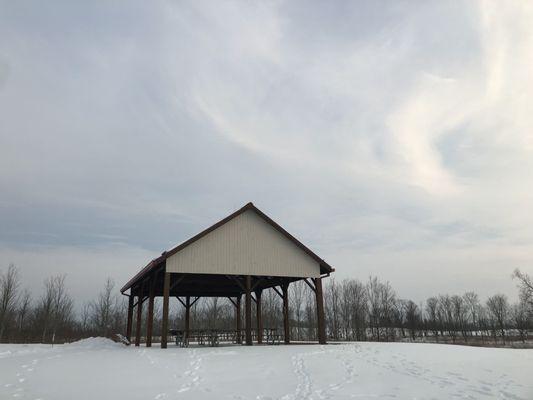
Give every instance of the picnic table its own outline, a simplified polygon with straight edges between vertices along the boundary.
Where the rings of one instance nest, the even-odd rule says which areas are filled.
[[[184,330],[169,329],[170,335],[175,336],[175,341],[177,346],[182,347],[188,347],[191,341],[196,342],[200,345],[208,345],[212,347],[218,346],[219,342],[219,338],[220,332],[214,329],[200,330],[190,330],[188,337]]]
[[[190,342],[196,342],[200,345],[207,345],[213,347],[219,346],[220,341],[236,343],[244,343],[245,339],[245,330],[238,330],[204,329],[196,330],[189,330],[188,338],[184,330],[174,329],[170,329],[169,332],[175,339],[176,345],[180,347],[188,347]],[[281,343],[282,335],[278,333],[277,328],[264,328],[263,331],[264,332],[263,337],[265,343],[273,345]],[[257,340],[257,332],[255,329],[252,334],[254,340]]]

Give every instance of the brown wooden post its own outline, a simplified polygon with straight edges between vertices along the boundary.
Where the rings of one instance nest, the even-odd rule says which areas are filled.
[[[141,333],[142,319],[142,307],[144,292],[144,283],[142,283],[141,286],[138,297],[137,306],[137,312],[136,331],[136,335],[135,346],[140,346]]]
[[[288,291],[289,283],[285,283],[282,285],[283,301],[283,311],[284,333],[284,340],[285,344],[289,344],[290,342],[290,337],[289,314]]]
[[[242,328],[241,323],[241,295],[238,295],[236,299],[235,315],[236,321],[237,340],[235,341],[239,344],[242,344],[242,339],[241,332]]]
[[[154,301],[155,281],[157,275],[153,274],[150,282],[149,295],[147,322],[146,343],[146,347],[151,347],[152,345],[153,322],[154,306]]]
[[[257,342],[258,344],[262,344],[263,338],[263,329],[262,312],[261,299],[262,293],[262,289],[259,289],[255,291],[256,297],[256,310],[257,332]]]
[[[131,291],[129,298],[128,304],[127,325],[126,336],[127,340],[131,343],[132,325],[133,319],[133,315],[134,297],[132,292]]]
[[[190,332],[190,307],[191,309],[190,300],[190,296],[186,296],[185,311],[185,335],[184,339],[186,343],[187,342]]]
[[[323,295],[322,282],[321,278],[315,278],[313,279],[315,286],[316,303],[317,315],[317,330],[318,340],[320,344],[326,344],[326,340],[325,321],[324,312]]]
[[[245,335],[246,345],[252,345],[252,331],[251,304],[252,300],[251,295],[251,276],[247,275],[245,279],[245,287],[246,291],[245,296]]]
[[[161,348],[167,348],[168,323],[169,309],[169,302],[170,280],[170,273],[166,272],[165,271],[164,275],[163,298],[163,312],[162,319],[161,342]],[[166,271],[166,267],[165,270]]]

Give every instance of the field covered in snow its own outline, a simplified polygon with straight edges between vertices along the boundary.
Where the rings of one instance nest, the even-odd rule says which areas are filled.
[[[533,350],[494,349],[426,344],[381,343],[354,343],[338,345],[243,346],[195,347],[184,349],[172,346],[167,349],[126,347],[101,338],[94,338],[66,345],[0,345],[0,399],[64,400],[169,399],[447,399],[496,399],[533,400]]]

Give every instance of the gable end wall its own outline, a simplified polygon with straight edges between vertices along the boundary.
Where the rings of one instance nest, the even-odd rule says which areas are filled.
[[[303,277],[320,277],[320,268],[318,263],[290,240],[253,211],[248,210],[168,258],[166,262],[168,272],[181,273],[196,273],[242,275]]]

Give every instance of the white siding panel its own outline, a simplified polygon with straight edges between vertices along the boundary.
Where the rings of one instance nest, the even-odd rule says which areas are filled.
[[[247,275],[305,277],[320,277],[320,268],[318,263],[286,237],[265,221],[252,210],[248,210],[168,258],[166,262],[168,272],[185,273],[197,273]]]

